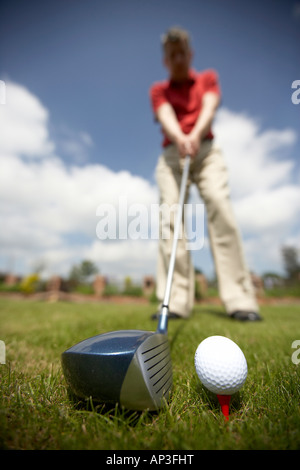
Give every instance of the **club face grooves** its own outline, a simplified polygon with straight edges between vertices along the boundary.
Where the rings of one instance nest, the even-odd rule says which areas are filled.
[[[168,397],[168,395],[172,386],[172,367],[170,351],[168,339],[162,335],[154,335],[154,337],[158,336],[158,343],[151,347],[148,347],[141,352],[141,358],[142,358],[145,370],[151,391],[155,394],[155,400],[162,400]]]

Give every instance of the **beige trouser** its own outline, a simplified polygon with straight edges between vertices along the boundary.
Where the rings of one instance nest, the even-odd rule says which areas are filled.
[[[199,154],[191,161],[188,187],[193,183],[197,186],[199,193],[205,204],[207,214],[208,232],[218,281],[219,295],[228,314],[236,310],[250,310],[258,311],[253,285],[244,258],[240,234],[234,216],[229,195],[228,174],[221,151],[210,141],[203,141]],[[172,286],[169,305],[170,311],[188,317],[191,313],[194,302],[194,269],[191,259],[190,252],[187,248],[185,235],[183,230],[181,236],[178,241]],[[167,204],[171,206],[178,203],[179,195],[179,190],[184,159],[180,159],[175,146],[170,144],[159,158],[156,170],[156,175],[160,193],[160,204]],[[174,224],[170,219],[160,216],[160,229],[164,234],[169,232],[170,236],[160,236],[157,272],[157,296],[159,300],[163,301],[172,245]],[[188,197],[188,189],[187,190],[186,202]]]

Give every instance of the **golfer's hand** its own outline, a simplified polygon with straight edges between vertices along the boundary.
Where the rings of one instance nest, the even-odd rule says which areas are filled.
[[[192,134],[182,134],[177,137],[175,142],[180,155],[183,159],[186,155],[190,155],[191,159],[195,157],[199,151],[200,147],[200,141],[197,137]]]
[[[201,139],[196,134],[190,133],[188,136],[188,147],[190,150],[189,156],[190,155],[193,159],[197,155],[200,149],[201,141]]]

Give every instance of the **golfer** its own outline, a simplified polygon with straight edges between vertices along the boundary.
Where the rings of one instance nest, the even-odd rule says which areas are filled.
[[[211,126],[220,102],[220,89],[217,73],[213,70],[198,72],[191,68],[193,55],[188,32],[180,28],[175,27],[168,30],[162,38],[163,59],[169,75],[168,80],[154,83],[150,89],[151,104],[156,119],[161,126],[163,135],[162,152],[157,164],[156,175],[160,193],[160,204],[171,206],[178,203],[180,182],[185,155],[189,154],[191,158],[189,184],[194,183],[197,187],[206,207],[210,243],[218,282],[219,294],[226,311],[232,318],[243,321],[252,321],[261,320],[249,271],[245,263],[240,236],[231,205],[228,183],[228,174],[221,151],[214,143]],[[184,233],[178,241],[176,258],[169,309],[171,318],[188,318],[191,314],[194,302],[194,269]],[[160,236],[157,272],[157,297],[163,301],[172,243],[174,223],[169,228],[170,237]],[[164,233],[164,224],[170,222],[160,217],[160,234]]]

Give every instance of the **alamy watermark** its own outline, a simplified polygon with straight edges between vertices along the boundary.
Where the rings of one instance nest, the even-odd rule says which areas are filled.
[[[6,349],[4,341],[0,340],[0,364],[6,364]]]
[[[6,104],[6,85],[4,81],[2,80],[0,80],[0,105],[2,104]]]
[[[97,207],[96,214],[100,219],[97,224],[96,229],[97,237],[101,240],[124,240],[128,239],[135,240],[146,240],[171,239],[177,212],[179,208],[179,204],[174,204],[170,206],[167,204],[152,204],[149,206],[138,203],[128,204],[128,200],[126,196],[119,196],[118,206],[107,203],[102,203]],[[185,239],[186,247],[187,250],[198,250],[204,247],[204,204],[201,203],[193,204],[186,203],[183,207],[183,215],[186,222],[185,226],[180,228],[179,239]]]
[[[296,90],[292,93],[291,98],[292,103],[296,105],[300,103],[300,80],[294,80],[292,83],[291,88]]]
[[[291,359],[294,364],[297,365],[300,363],[300,340],[296,340],[292,342],[291,348],[296,349],[292,355]]]

